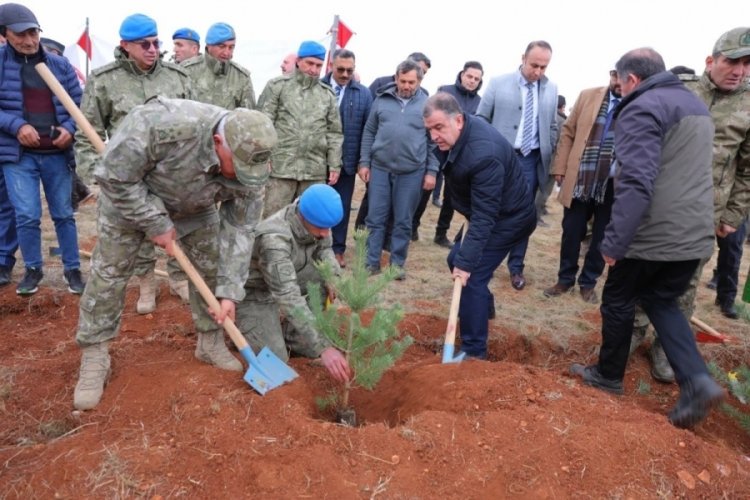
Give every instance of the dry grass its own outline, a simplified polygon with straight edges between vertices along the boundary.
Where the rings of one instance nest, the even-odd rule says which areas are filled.
[[[542,291],[556,282],[559,260],[560,224],[562,216],[562,207],[553,197],[547,202],[550,214],[544,217],[550,227],[538,227],[531,239],[526,259],[525,275],[528,283],[526,289],[519,293],[510,287],[508,269],[504,262],[489,285],[495,296],[497,315],[494,326],[519,332],[530,340],[543,335],[565,350],[571,339],[597,331],[598,305],[585,303],[579,297],[577,288],[571,293],[552,299],[544,297]],[[429,202],[420,227],[420,240],[411,244],[406,265],[407,280],[393,283],[384,297],[385,304],[400,303],[407,313],[418,313],[448,318],[452,285],[446,261],[448,251],[432,242],[439,209]],[[713,303],[716,293],[702,286],[710,277],[715,261],[716,255],[705,267],[701,286],[699,287],[695,315],[718,330],[735,338],[736,342],[730,346],[704,345],[704,351],[722,365],[750,359],[750,329],[747,321],[732,321],[724,318]],[[46,214],[43,220],[43,246],[45,254],[45,285],[65,290],[60,257],[47,257],[49,246],[57,246],[53,225]],[[80,241],[88,241],[95,237],[96,205],[81,206],[77,219]],[[465,220],[456,213],[448,234],[449,238],[454,236]],[[750,264],[750,252],[745,252],[741,269],[741,283],[744,284]],[[357,179],[353,205],[358,207],[364,192],[363,184]],[[350,244],[356,213],[355,209],[350,218]],[[20,279],[23,267],[16,265],[14,278]],[[82,258],[82,270],[87,274],[89,261]],[[605,275],[598,282],[596,290],[600,296]],[[165,269],[163,257],[158,266]]]

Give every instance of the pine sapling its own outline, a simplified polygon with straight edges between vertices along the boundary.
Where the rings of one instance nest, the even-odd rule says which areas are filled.
[[[350,390],[356,385],[372,391],[387,369],[392,367],[414,340],[409,335],[399,339],[398,323],[403,318],[403,309],[397,304],[387,308],[381,307],[382,301],[381,294],[398,275],[398,270],[391,267],[372,277],[366,267],[366,249],[367,231],[359,230],[354,233],[355,249],[355,258],[341,275],[337,277],[331,263],[317,261],[316,266],[326,284],[335,290],[338,302],[349,308],[349,313],[342,313],[324,303],[322,292],[318,287],[311,287],[308,291],[308,300],[313,316],[313,323],[316,329],[330,340],[334,346],[343,352],[353,372],[353,379],[345,383],[335,398],[339,422],[356,425],[355,413],[349,406]],[[375,309],[370,323],[366,325],[362,323],[362,313]]]

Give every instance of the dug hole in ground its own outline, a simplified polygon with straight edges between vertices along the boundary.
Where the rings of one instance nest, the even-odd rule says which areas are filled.
[[[551,198],[547,226],[536,229],[526,261],[527,288],[519,293],[511,289],[506,266],[499,268],[491,284],[497,302],[497,317],[490,322],[490,361],[442,365],[440,361],[452,286],[445,261],[447,250],[432,243],[438,209],[429,204],[420,228],[420,240],[411,244],[406,279],[390,285],[383,304],[400,303],[407,313],[399,329],[416,340],[373,391],[355,390],[351,401],[362,424],[354,429],[334,424],[316,405],[316,400],[334,387],[323,367],[299,357],[289,362],[301,377],[260,397],[237,373],[223,372],[193,358],[196,336],[188,307],[169,294],[166,280],[161,280],[157,312],[147,316],[136,315],[137,285],[129,287],[120,335],[111,345],[113,375],[96,410],[73,413],[72,395],[78,374],[80,352],[74,341],[79,298],[66,292],[59,258],[46,258],[44,279],[36,296],[17,297],[14,285],[0,289],[0,498],[504,498],[750,498],[750,436],[732,417],[717,409],[694,431],[675,429],[665,416],[677,400],[678,388],[651,380],[645,344],[632,356],[625,379],[625,396],[616,397],[585,386],[565,374],[571,362],[594,362],[600,338],[599,306],[585,303],[574,292],[551,300],[541,292],[556,281],[562,208]],[[696,315],[738,341],[732,344],[699,344],[704,357],[726,371],[748,363],[749,323],[724,319],[713,304],[714,293],[700,285]],[[84,206],[77,215],[81,248],[91,250],[95,242],[95,206]],[[50,221],[45,214],[44,248],[57,245]],[[729,396],[730,405],[748,415],[748,407]],[[462,221],[456,216],[448,236],[453,237]],[[13,274],[16,284],[24,269],[20,261]],[[354,205],[359,205],[363,188],[358,184]],[[704,283],[710,277],[713,261],[705,267]],[[743,280],[750,260],[746,257],[742,264]]]

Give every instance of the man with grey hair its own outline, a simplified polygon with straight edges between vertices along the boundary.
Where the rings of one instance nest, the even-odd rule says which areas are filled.
[[[602,297],[602,341],[598,363],[588,366],[573,364],[569,370],[590,386],[615,394],[624,394],[623,380],[629,352],[636,302],[640,303],[648,317],[661,334],[661,342],[680,388],[680,395],[676,405],[669,413],[669,421],[677,427],[690,428],[698,424],[723,397],[723,390],[711,377],[697,348],[694,336],[687,319],[678,308],[677,299],[686,289],[701,259],[712,255],[714,233],[711,167],[714,125],[706,105],[682,84],[677,77],[666,70],[662,57],[650,47],[630,51],[620,58],[615,67],[620,81],[622,100],[616,111],[615,149],[618,163],[611,218],[600,247],[605,261],[610,266]]]
[[[420,198],[422,189],[433,190],[438,169],[437,160],[431,150],[431,145],[422,120],[422,112],[427,96],[419,90],[423,75],[421,65],[408,59],[397,65],[395,82],[381,90],[374,102],[364,130],[358,174],[364,183],[369,183],[369,203],[366,225],[370,232],[367,243],[367,265],[372,273],[380,271],[380,258],[384,245],[389,214],[393,213],[393,228],[390,247],[390,263],[401,269],[397,279],[405,279],[404,267],[412,232],[412,218]]]
[[[91,409],[98,404],[110,372],[109,342],[117,336],[120,325],[127,281],[133,272],[138,248],[148,239],[173,256],[175,241],[179,241],[186,254],[221,303],[221,314],[211,313],[193,285],[189,287],[191,310],[197,332],[196,359],[225,370],[242,371],[242,365],[227,349],[220,324],[226,316],[234,317],[235,303],[242,300],[254,238],[253,230],[261,215],[264,185],[270,169],[268,161],[278,138],[271,122],[262,113],[242,108],[230,111],[219,107],[193,101],[158,97],[133,109],[122,122],[110,140],[94,173],[101,188],[97,226],[99,236],[92,258],[91,275],[81,300],[76,340],[82,351],[80,373],[74,396],[74,406],[80,410]]]

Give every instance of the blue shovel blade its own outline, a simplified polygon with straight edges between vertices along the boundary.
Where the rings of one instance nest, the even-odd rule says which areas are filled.
[[[269,391],[299,376],[295,371],[274,354],[266,347],[256,356],[248,346],[240,350],[240,352],[248,363],[249,367],[244,376],[244,380],[254,388],[259,394],[264,395]]]
[[[442,360],[442,364],[455,363],[459,363],[463,360],[465,356],[465,352],[461,352],[456,356],[454,357],[455,344],[444,344]]]

